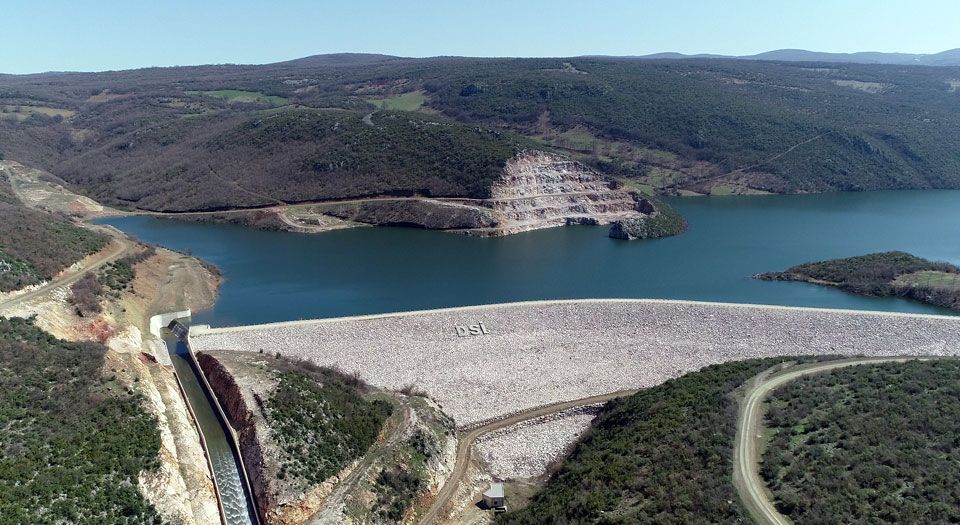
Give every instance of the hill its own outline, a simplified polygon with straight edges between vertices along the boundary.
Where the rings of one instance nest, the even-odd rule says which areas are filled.
[[[24,206],[14,192],[4,170],[0,168],[0,292],[15,290],[50,279],[63,270],[88,255],[97,252],[106,246],[109,240],[107,236],[76,225],[69,218],[31,209]]]
[[[0,318],[0,387],[4,394],[0,398],[0,509],[3,523],[76,523],[93,524],[162,523],[155,509],[138,491],[138,479],[143,471],[159,468],[157,453],[161,445],[161,437],[154,420],[145,413],[137,395],[115,380],[116,374],[104,375],[106,346],[93,343],[73,343],[56,339],[33,325],[30,320]]]
[[[774,496],[779,511],[797,523],[951,523],[960,520],[960,497],[951,480],[956,479],[960,459],[955,443],[960,437],[960,399],[957,385],[960,378],[960,364],[955,359],[851,367],[796,380],[772,394],[765,423],[773,434],[762,460],[761,472]]]
[[[354,376],[345,375],[333,369],[319,367],[307,361],[289,361],[278,354],[268,357],[259,353],[216,351],[197,353],[198,361],[239,436],[241,451],[251,471],[252,489],[264,523],[305,523],[310,516],[322,522],[342,522],[348,515],[361,522],[409,523],[416,506],[431,494],[430,479],[439,471],[449,470],[442,452],[452,438],[453,423],[424,399],[373,389]]]
[[[960,66],[960,49],[947,50],[939,53],[925,54],[870,52],[838,53],[812,51],[800,49],[781,49],[750,55],[731,56],[702,54],[689,55],[671,52],[651,54],[637,57],[644,59],[659,59],[668,58],[672,59],[693,58],[725,58],[730,59],[805,62],[857,63],[864,64],[916,65],[937,66]]]
[[[208,210],[375,195],[416,195],[483,198],[512,151],[530,148],[562,153],[615,177],[630,178],[643,191],[669,194],[844,191],[915,188],[960,188],[960,68],[692,59],[638,60],[634,58],[500,59],[444,57],[417,59],[372,55],[338,54],[264,65],[227,65],[163,68],[97,73],[59,73],[0,77],[0,155],[47,170],[104,202],[124,207],[171,211]]]
[[[853,293],[884,297],[903,297],[949,308],[960,308],[960,267],[944,262],[933,262],[902,252],[894,251],[798,265],[784,271],[759,274],[757,278],[764,280],[799,281],[836,287]]]
[[[750,378],[775,364],[775,359],[736,362],[711,366],[628,397],[608,403],[588,434],[525,509],[502,515],[497,523],[510,524],[574,523],[745,523],[748,518],[738,499],[731,480],[733,470],[732,451],[735,436],[736,404],[733,391]]]

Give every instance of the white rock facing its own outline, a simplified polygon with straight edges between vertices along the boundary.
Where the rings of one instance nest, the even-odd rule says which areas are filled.
[[[337,366],[377,386],[398,390],[409,384],[429,393],[461,427],[543,405],[629,389],[648,387],[711,364],[757,357],[827,354],[887,356],[898,355],[960,355],[960,317],[933,316],[650,300],[593,300],[509,304],[368,317],[285,323],[195,333],[193,339],[195,350],[256,350],[310,359],[322,365]],[[456,328],[481,322],[489,333],[459,338]]]
[[[471,233],[483,235],[501,235],[569,224],[608,224],[622,219],[642,217],[654,211],[649,203],[581,163],[559,156],[537,151],[527,151],[508,161],[500,178],[491,188],[491,198],[484,201],[484,205],[492,209],[500,222],[496,228],[478,229]]]
[[[482,436],[476,441],[476,449],[492,475],[498,479],[507,480],[539,477],[546,474],[549,466],[563,458],[589,427],[602,405],[591,405],[523,422]]]

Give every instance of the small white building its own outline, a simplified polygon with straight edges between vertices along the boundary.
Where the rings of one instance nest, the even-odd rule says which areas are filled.
[[[491,484],[489,488],[483,493],[483,501],[484,505],[487,509],[491,509],[498,513],[506,511],[506,507],[503,482],[496,482]]]

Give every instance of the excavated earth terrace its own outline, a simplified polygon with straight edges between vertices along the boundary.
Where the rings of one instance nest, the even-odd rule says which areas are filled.
[[[543,405],[631,389],[649,387],[712,364],[758,357],[809,355],[960,355],[960,317],[656,300],[582,300],[520,303],[218,329],[195,327],[191,340],[196,351],[236,350],[282,354],[357,373],[371,384],[391,390],[413,385],[433,397],[462,429]]]

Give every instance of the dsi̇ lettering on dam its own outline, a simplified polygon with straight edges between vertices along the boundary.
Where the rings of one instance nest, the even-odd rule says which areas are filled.
[[[490,334],[483,322],[477,322],[479,323],[466,326],[455,325],[455,329],[458,337],[467,337]]]

